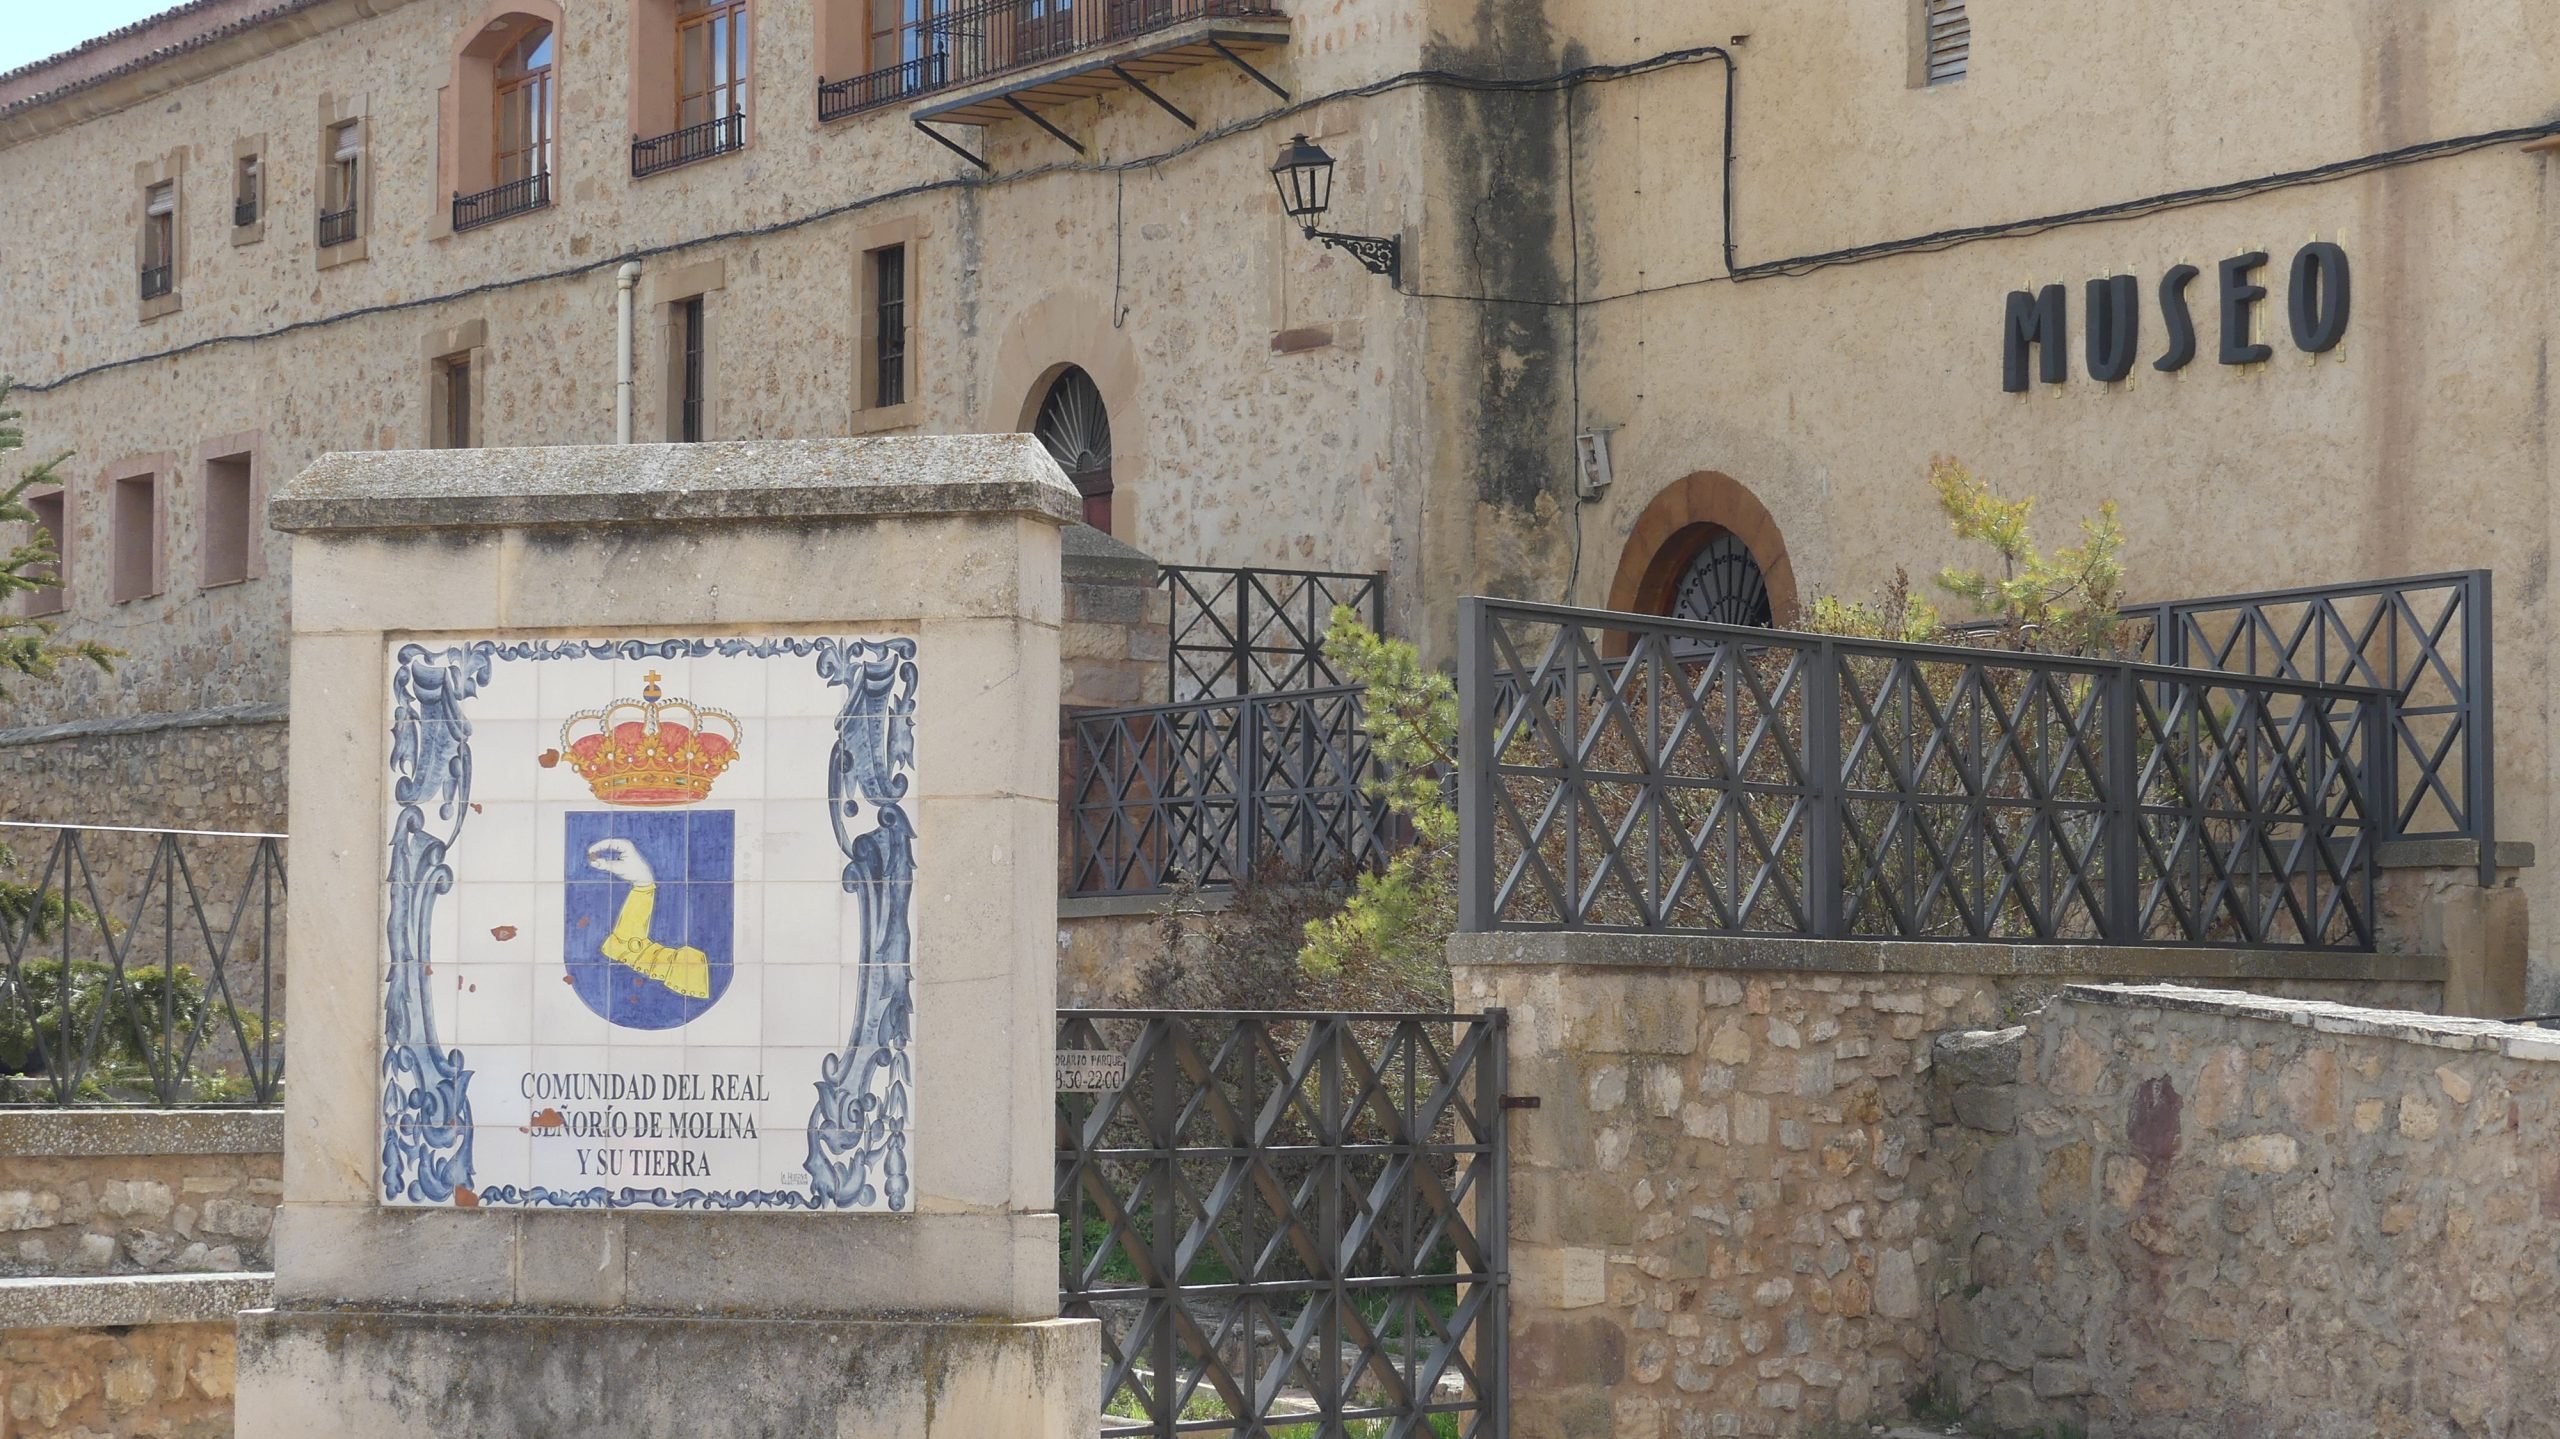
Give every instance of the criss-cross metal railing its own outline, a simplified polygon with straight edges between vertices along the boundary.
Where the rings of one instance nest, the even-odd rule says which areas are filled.
[[[1384,629],[1385,574],[1166,565],[1160,576],[1171,598],[1168,696],[1177,701],[1233,697],[1238,695],[1337,686],[1345,682],[1323,654],[1322,643],[1335,605],[1350,605],[1374,631]]]
[[[282,959],[285,881],[284,835],[0,823],[0,1104],[85,1105],[274,1104],[284,1075]]]
[[[2175,601],[2131,607],[2127,618],[2150,621],[2146,658],[2174,666],[2314,682],[2378,687],[2393,692],[2394,838],[2476,840],[2484,885],[2495,884],[2495,764],[2490,571],[2471,570],[2394,579]]]
[[[1612,929],[1920,939],[1995,939],[2327,949],[2372,949],[2374,853],[2393,816],[2391,691],[2109,661],[1858,640],[1469,598],[1461,627],[1461,925],[1468,929]]]
[[[1095,1011],[1061,1013],[1058,1051],[1124,1077],[1099,1093],[1059,1093],[1056,1197],[1061,1223],[1061,1311],[1104,1325],[1101,1434],[1498,1439],[1505,1435],[1506,1164],[1502,1128],[1504,1015]]]
[[[1378,768],[1365,727],[1360,689],[1334,687],[1197,703],[1069,712],[1064,718],[1061,800],[1063,892],[1071,897],[1160,893],[1179,878],[1208,888],[1231,886],[1275,860],[1305,875],[1379,863],[1397,838],[1397,822],[1383,801],[1366,791]]]

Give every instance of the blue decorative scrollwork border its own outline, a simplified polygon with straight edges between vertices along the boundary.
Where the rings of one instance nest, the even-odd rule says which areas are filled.
[[[392,665],[392,793],[382,1107],[382,1191],[385,1202],[581,1208],[760,1209],[912,1209],[913,1191],[908,1127],[912,1109],[911,905],[915,870],[913,822],[906,811],[914,762],[913,714],[918,673],[914,640],[760,639],[475,641],[438,650],[412,643],[399,649]],[[471,813],[471,727],[460,706],[490,682],[496,660],[712,658],[810,657],[828,685],[846,690],[828,773],[828,812],[843,857],[842,886],[859,901],[863,994],[844,1046],[825,1060],[808,1129],[809,1190],[554,1189],[500,1184],[474,1192],[468,1070],[463,1052],[438,1043],[426,977],[433,906],[454,884],[448,857]],[[853,831],[867,804],[877,823],[858,835]]]

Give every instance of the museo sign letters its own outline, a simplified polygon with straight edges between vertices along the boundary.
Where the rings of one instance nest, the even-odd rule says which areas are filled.
[[[2293,345],[2307,355],[2333,349],[2344,338],[2351,306],[2350,265],[2341,245],[2317,240],[2302,247],[2292,258],[2286,285],[2285,308]],[[2066,286],[2057,283],[2007,294],[2003,318],[2002,385],[2010,393],[2029,389],[2031,352],[2037,379],[2056,386],[2068,380],[2068,304]],[[2088,377],[2108,384],[2128,377],[2142,347],[2142,286],[2134,275],[2119,275],[2086,282],[2084,317],[2085,366]],[[2270,297],[2259,277],[2270,258],[2265,251],[2251,251],[2218,262],[2212,300],[2220,363],[2237,367],[2269,360],[2274,348],[2252,339],[2256,308]],[[2199,337],[2189,292],[2202,271],[2183,263],[2164,273],[2155,292],[2165,343],[2151,367],[2165,373],[2181,370],[2196,357]]]

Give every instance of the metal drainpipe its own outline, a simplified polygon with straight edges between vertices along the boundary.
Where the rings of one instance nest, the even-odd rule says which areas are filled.
[[[626,261],[617,269],[617,345],[616,444],[629,445],[633,438],[633,369],[635,288],[643,267],[636,261]]]

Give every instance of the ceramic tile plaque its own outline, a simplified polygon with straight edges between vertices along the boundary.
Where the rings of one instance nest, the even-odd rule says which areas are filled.
[[[399,645],[392,659],[381,1195],[390,1205],[708,1210],[910,1210],[913,706],[919,665],[912,639],[791,636],[590,641],[487,639]]]

